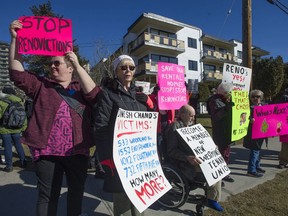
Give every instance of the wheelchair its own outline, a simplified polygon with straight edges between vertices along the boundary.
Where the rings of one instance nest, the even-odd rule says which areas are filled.
[[[206,182],[188,182],[187,178],[184,176],[178,168],[170,163],[166,163],[162,165],[162,169],[165,176],[171,185],[173,187],[157,201],[160,205],[164,207],[169,209],[173,209],[178,208],[182,206],[188,201],[192,203],[196,204],[196,216],[204,216],[204,208],[207,201],[207,187]],[[203,189],[204,193],[200,194],[190,194],[190,192],[197,189]]]

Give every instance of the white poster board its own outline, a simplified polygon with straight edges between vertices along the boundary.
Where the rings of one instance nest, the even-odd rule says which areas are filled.
[[[233,85],[233,90],[247,90],[249,93],[251,79],[252,71],[250,68],[245,67],[238,65],[224,63],[223,70],[223,77],[222,82],[225,83],[232,83]]]
[[[165,177],[162,170],[161,165],[158,159],[157,148],[157,140],[156,136],[158,113],[154,112],[127,111],[119,108],[114,130],[114,138],[113,157],[115,165],[120,177],[122,184],[127,195],[139,212],[143,212],[146,209],[168,191],[171,189],[171,186]]]
[[[143,87],[143,93],[148,94],[150,94],[150,82],[140,81],[135,81],[135,84],[138,88],[139,86]]]
[[[192,150],[196,157],[200,159],[203,162],[199,165],[204,175],[209,186],[214,184],[226,176],[230,173],[230,171],[225,161],[211,137],[207,130],[200,124],[197,124],[192,126],[183,128],[177,129],[177,131],[186,142]]]

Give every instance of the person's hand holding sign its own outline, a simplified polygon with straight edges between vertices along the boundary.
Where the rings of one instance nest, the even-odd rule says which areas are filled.
[[[198,158],[194,156],[191,155],[186,157],[189,163],[190,163],[194,166],[201,164],[201,160]]]
[[[22,28],[22,24],[20,20],[14,20],[10,25],[10,33],[12,38],[16,38],[17,36],[17,34],[16,29],[20,29]]]

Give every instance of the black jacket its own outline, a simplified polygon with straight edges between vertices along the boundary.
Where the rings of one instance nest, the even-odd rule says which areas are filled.
[[[210,110],[211,115],[212,131],[212,136],[213,140],[217,146],[221,146],[224,147],[229,145],[234,142],[231,141],[232,123],[232,109],[233,103],[229,102],[231,103],[226,102],[226,100],[222,95],[218,94],[214,94],[209,101],[208,105]]]
[[[117,79],[109,80],[98,95],[96,108],[94,110],[94,134],[96,143],[96,147],[99,157],[100,162],[101,162],[106,173],[103,189],[107,192],[124,192],[119,176],[115,168],[113,161],[113,143],[114,127],[117,115],[118,109],[121,108],[125,110],[134,111],[147,111],[146,105],[136,100],[136,88],[134,84],[131,84],[129,91],[126,91]]]

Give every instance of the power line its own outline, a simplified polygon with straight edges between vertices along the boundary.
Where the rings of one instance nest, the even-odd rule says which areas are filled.
[[[224,27],[230,14],[232,13],[232,9],[235,2],[235,0],[233,0],[233,1],[226,15],[224,22],[219,31],[218,36],[219,37],[220,37],[220,33],[221,34]]]
[[[267,0],[269,3],[276,6],[281,10],[288,15],[288,7],[282,3],[278,0]]]

